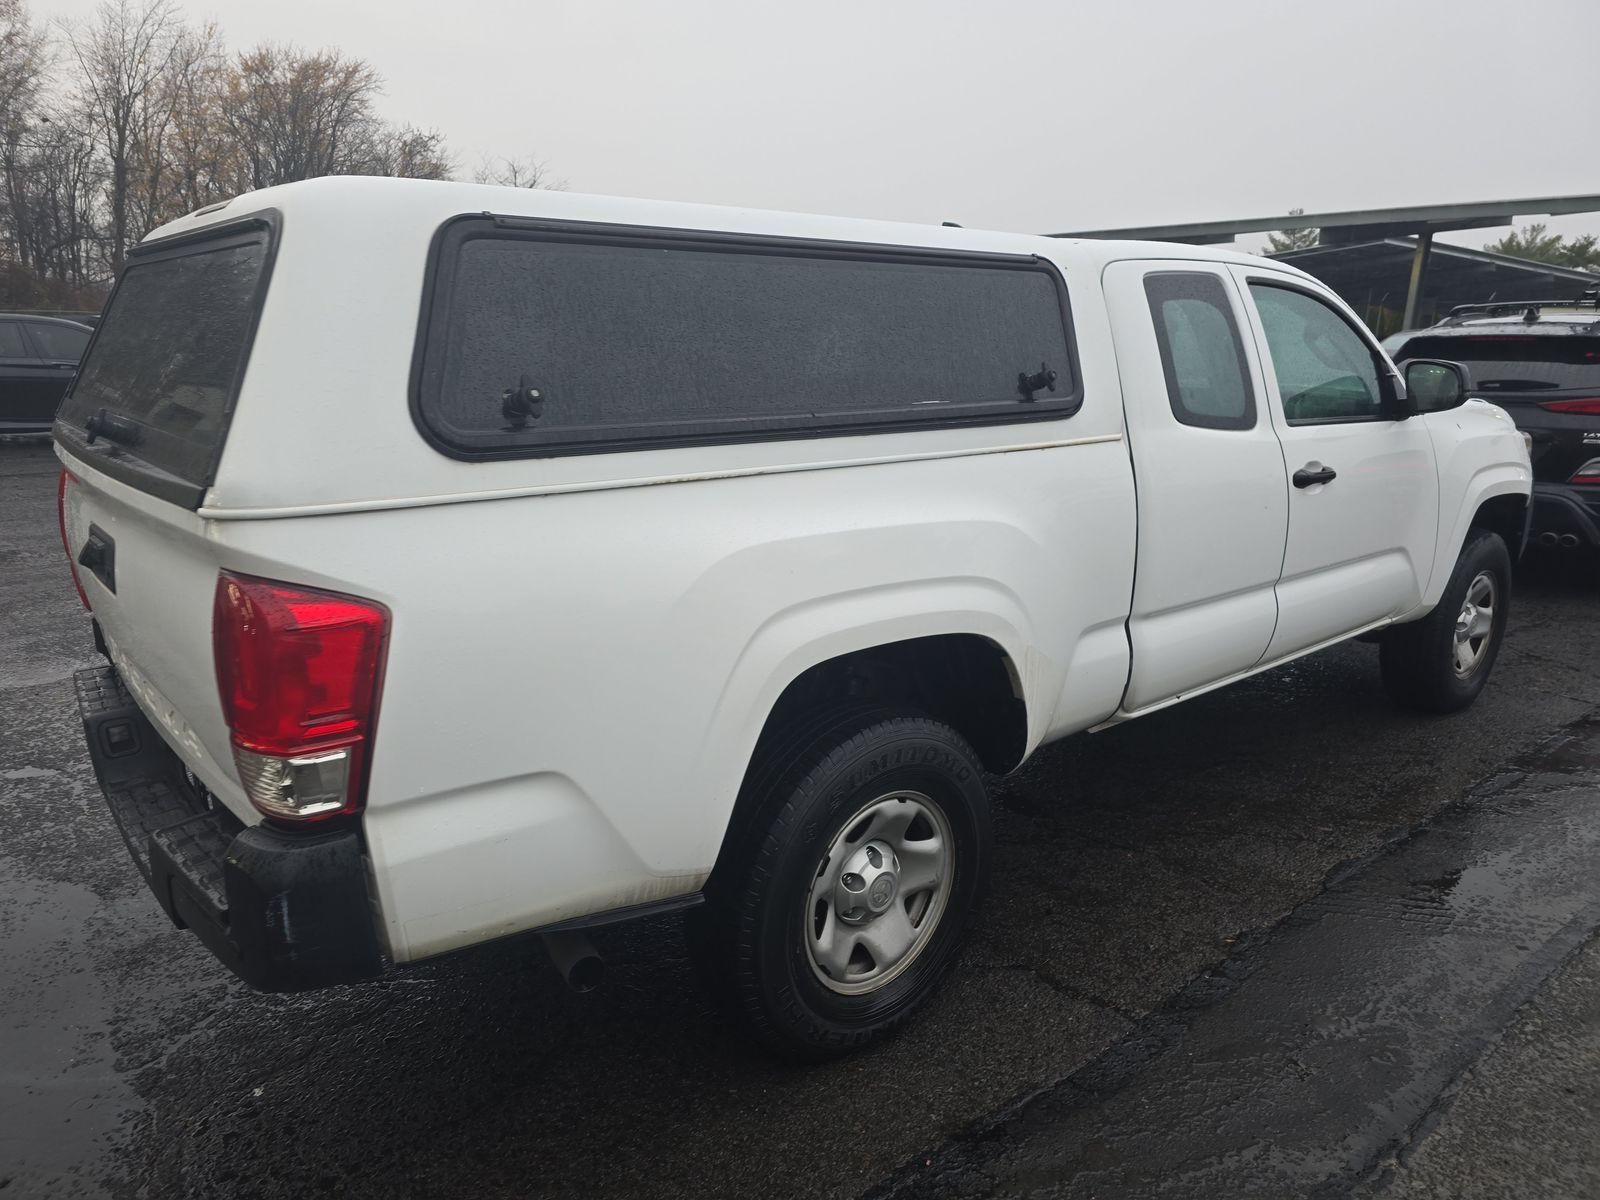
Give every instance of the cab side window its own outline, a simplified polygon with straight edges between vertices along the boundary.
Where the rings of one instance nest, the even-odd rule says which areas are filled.
[[[76,362],[81,359],[89,338],[88,332],[65,326],[32,323],[29,329],[44,358],[65,362]]]
[[[0,321],[0,359],[9,359],[32,358],[33,354],[24,340],[20,324],[15,321]]]
[[[1146,276],[1145,289],[1155,328],[1170,404],[1175,418],[1182,424],[1215,429],[1241,430],[1255,427],[1256,411],[1241,337],[1222,279],[1207,273],[1161,272]]]
[[[1286,418],[1290,424],[1381,419],[1384,415],[1377,363],[1372,350],[1335,309],[1303,291],[1256,281],[1249,286],[1262,322]]]

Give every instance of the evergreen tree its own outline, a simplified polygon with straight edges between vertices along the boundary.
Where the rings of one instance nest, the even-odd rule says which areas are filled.
[[[1600,273],[1600,237],[1591,234],[1569,239],[1547,232],[1546,223],[1530,223],[1523,230],[1514,230],[1496,242],[1486,244],[1484,248],[1488,251],[1550,264]]]
[[[1320,230],[1309,227],[1285,229],[1268,234],[1269,254],[1278,254],[1293,250],[1305,249],[1317,246],[1320,241]],[[1304,214],[1304,208],[1292,208],[1289,212],[1290,217]]]

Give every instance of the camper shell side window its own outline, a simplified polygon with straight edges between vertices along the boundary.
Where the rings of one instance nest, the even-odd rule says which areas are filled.
[[[473,216],[446,224],[434,241],[413,369],[412,412],[423,435],[442,452],[458,458],[505,458],[1059,419],[1077,411],[1082,398],[1065,283],[1051,264],[1034,257]]]

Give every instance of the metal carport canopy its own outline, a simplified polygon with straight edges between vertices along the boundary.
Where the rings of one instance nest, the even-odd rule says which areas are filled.
[[[1206,244],[1229,241],[1242,234],[1300,228],[1341,231],[1332,237],[1323,236],[1323,245],[1376,240],[1386,237],[1508,225],[1521,216],[1600,212],[1600,194],[1436,205],[1427,205],[1321,213],[1285,214],[1271,217],[1062,232],[1049,237],[1169,241],[1193,244]]]
[[[1427,284],[1418,300],[1418,316],[1423,324],[1431,324],[1456,304],[1491,301],[1575,298],[1589,288],[1600,287],[1600,274],[1440,242],[1434,246],[1429,259]],[[1415,247],[1412,238],[1393,238],[1372,242],[1333,246],[1321,245],[1270,255],[1271,259],[1307,270],[1342,296],[1372,324],[1371,305],[1375,299],[1380,305],[1397,304],[1406,293]]]
[[[1322,245],[1344,245],[1410,235],[1416,238],[1403,326],[1412,328],[1435,232],[1509,225],[1519,216],[1568,214],[1600,211],[1600,195],[1592,194],[1436,205],[1425,205],[1215,221],[1062,232],[1051,237],[1169,241],[1196,245],[1230,241],[1242,234],[1274,231],[1291,228],[1318,228]]]

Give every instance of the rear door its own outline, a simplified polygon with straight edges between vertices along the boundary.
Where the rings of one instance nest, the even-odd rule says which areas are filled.
[[[70,475],[62,497],[68,551],[76,561],[91,538],[99,544],[94,564],[77,566],[80,581],[119,671],[145,712],[211,790],[251,814],[230,768],[231,755],[217,691],[211,640],[212,613],[219,566],[216,543],[207,536],[206,522],[194,514],[214,475],[248,356],[268,274],[269,229],[254,226],[135,254],[122,274],[55,425],[57,446]]]
[[[1271,661],[1407,612],[1419,606],[1433,560],[1439,512],[1437,472],[1432,444],[1423,420],[1396,420],[1384,397],[1390,365],[1368,333],[1336,300],[1299,277],[1234,266],[1234,276],[1250,298],[1249,323],[1267,373],[1268,398],[1290,482],[1288,539],[1277,589],[1278,623],[1266,656]]]
[[[45,369],[48,407],[47,420],[51,422],[82,358],[90,337],[90,331],[63,322],[35,320],[25,322],[25,332]]]
[[[42,429],[49,427],[60,399],[63,383],[60,374],[43,361],[27,334],[24,321],[17,319],[0,319],[0,428],[11,426]]]
[[[1106,267],[1104,285],[1112,319],[1137,489],[1138,527],[1136,579],[1128,624],[1133,666],[1122,708],[1138,710],[1248,669],[1263,658],[1278,617],[1275,596],[1288,528],[1287,484],[1279,441],[1266,410],[1258,367],[1248,354],[1242,301],[1225,265],[1176,260],[1118,262]]]

